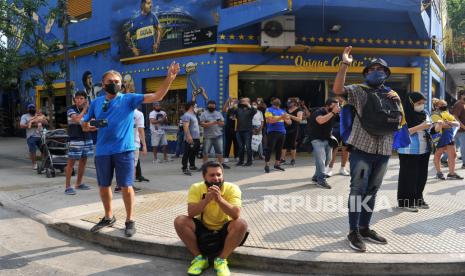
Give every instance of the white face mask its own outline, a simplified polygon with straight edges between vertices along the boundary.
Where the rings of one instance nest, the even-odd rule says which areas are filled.
[[[425,104],[420,104],[422,105],[416,105],[414,106],[414,110],[417,112],[422,112],[424,110],[425,106]]]

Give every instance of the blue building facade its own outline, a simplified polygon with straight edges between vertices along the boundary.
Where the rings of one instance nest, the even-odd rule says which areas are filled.
[[[274,95],[283,99],[298,96],[312,106],[321,106],[331,94],[332,83],[338,70],[342,51],[345,46],[352,45],[355,60],[349,70],[348,82],[363,82],[361,72],[366,63],[374,57],[382,57],[391,66],[393,74],[388,84],[402,95],[412,91],[423,93],[429,100],[433,97],[445,98],[443,33],[443,24],[441,16],[441,1],[403,0],[378,1],[360,0],[282,0],[230,1],[212,0],[207,1],[153,0],[149,13],[144,12],[144,1],[109,0],[105,1],[92,1],[92,17],[70,25],[70,39],[77,42],[77,47],[71,49],[71,79],[76,90],[85,89],[81,80],[85,71],[91,71],[96,85],[105,71],[112,69],[120,71],[137,93],[154,92],[164,77],[171,61],[180,62],[182,70],[162,106],[168,112],[173,130],[169,136],[170,140],[175,140],[174,133],[183,103],[195,98],[200,108],[205,106],[207,98],[215,100],[221,107],[228,98],[245,96],[268,99]],[[23,83],[21,93],[24,104],[33,101],[43,108],[48,103],[39,86],[27,89]],[[65,106],[60,97],[64,96],[64,80],[56,82],[55,112],[58,119]],[[283,20],[291,17],[294,24],[281,30],[279,25],[266,22]],[[60,39],[63,31],[54,24],[49,31]],[[289,35],[294,41],[284,41],[284,45],[276,47],[282,40],[282,35]],[[32,69],[24,71],[21,81],[27,80]],[[264,42],[265,35],[271,35],[272,42]],[[152,107],[146,106],[146,118]]]

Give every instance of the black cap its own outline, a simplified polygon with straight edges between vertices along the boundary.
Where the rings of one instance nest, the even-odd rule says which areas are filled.
[[[386,61],[380,58],[376,58],[372,60],[371,60],[365,68],[364,67],[363,73],[364,77],[366,75],[369,68],[376,64],[377,64],[383,67],[386,73],[386,74],[388,78],[391,74],[391,72]]]

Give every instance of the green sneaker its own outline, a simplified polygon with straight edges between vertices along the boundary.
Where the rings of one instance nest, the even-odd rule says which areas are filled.
[[[203,270],[207,269],[209,266],[209,264],[208,259],[204,258],[202,255],[198,255],[191,261],[191,265],[188,270],[188,275],[193,275],[193,276],[202,274]]]
[[[227,259],[218,258],[217,256],[214,261],[214,270],[216,271],[217,275],[218,276],[230,276],[231,274],[228,265]]]

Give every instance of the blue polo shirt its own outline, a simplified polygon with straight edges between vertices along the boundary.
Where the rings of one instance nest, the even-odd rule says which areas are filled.
[[[92,101],[89,109],[83,120],[85,122],[89,122],[92,118],[99,119],[107,119],[108,123],[108,127],[99,128],[98,131],[96,149],[96,156],[111,155],[128,151],[135,151],[134,138],[134,111],[138,105],[142,103],[144,98],[144,94],[126,94],[118,93],[114,99],[107,101],[105,96],[103,97],[99,97]],[[102,111],[104,104],[107,104],[107,112]]]
[[[159,24],[157,17],[152,13],[150,13],[146,15],[140,15],[133,20],[131,26],[130,33],[134,38],[136,42],[136,46],[140,51],[140,55],[145,55],[153,53],[153,45],[156,41],[155,42],[156,32],[157,32],[156,28]]]

